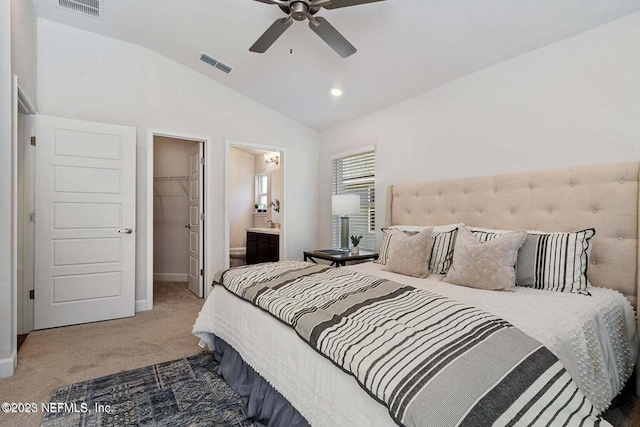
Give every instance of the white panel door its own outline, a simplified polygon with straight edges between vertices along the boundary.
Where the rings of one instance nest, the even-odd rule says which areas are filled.
[[[36,167],[35,288],[35,329],[47,328],[133,316],[135,312],[135,181],[136,129],[129,127],[36,115]]]
[[[198,296],[203,297],[204,290],[203,281],[203,218],[203,181],[202,173],[203,143],[198,143],[191,151],[189,155],[189,164],[190,170],[189,183],[189,265],[188,286],[189,290]]]

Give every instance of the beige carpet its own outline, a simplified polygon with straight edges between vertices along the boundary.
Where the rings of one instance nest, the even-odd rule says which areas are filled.
[[[198,341],[190,332],[204,301],[187,290],[186,283],[156,282],[154,286],[154,310],[138,313],[135,317],[89,324],[31,332],[18,353],[18,366],[14,377],[0,380],[0,402],[34,402],[38,404],[48,401],[51,390],[57,387],[86,380],[196,354],[200,349],[197,345]],[[41,413],[36,414],[8,415],[0,412],[0,426],[39,426],[42,417]]]
[[[154,310],[140,313],[131,318],[31,332],[19,352],[17,372],[13,377],[0,380],[0,402],[47,402],[52,388],[196,354],[200,349],[197,345],[197,339],[191,335],[191,329],[203,302],[188,291],[185,283],[172,283],[160,282],[154,284]],[[616,427],[640,427],[640,401],[628,392],[622,400],[622,405],[606,412],[604,417]],[[39,426],[42,414],[7,415],[0,412],[0,426]]]

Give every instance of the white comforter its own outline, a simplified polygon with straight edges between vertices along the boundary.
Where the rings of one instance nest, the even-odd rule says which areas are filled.
[[[364,273],[388,278],[397,282],[427,289],[472,305],[501,317],[542,343],[558,357],[584,393],[598,410],[603,411],[618,393],[631,373],[638,356],[638,343],[633,309],[624,296],[618,292],[602,288],[591,288],[592,297],[522,288],[510,293],[478,290],[444,283],[436,275],[425,279],[418,279],[387,272],[379,264],[363,263],[349,268]],[[266,313],[233,295],[221,287],[216,287],[206,302],[194,327],[194,333],[206,342],[210,342],[210,334],[214,334],[231,344],[251,366],[292,403],[313,426],[395,426],[385,407],[371,398],[352,377],[341,371],[301,340],[293,330]]]

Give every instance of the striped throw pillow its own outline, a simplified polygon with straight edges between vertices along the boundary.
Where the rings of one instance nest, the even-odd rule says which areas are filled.
[[[588,265],[592,247],[591,241],[595,234],[595,228],[574,232],[547,233],[543,232],[529,231],[524,244],[520,249],[517,264],[517,285],[552,291],[579,293],[589,295],[587,289],[590,285],[587,275]]]
[[[455,240],[458,232],[458,228],[452,229],[454,230],[433,233],[433,241],[434,241],[431,255],[429,271],[433,274],[446,274],[451,266],[453,260]]]
[[[514,230],[500,230],[483,228],[473,227],[468,227],[472,234],[477,238],[480,243],[482,243],[493,240],[498,237],[513,231]]]

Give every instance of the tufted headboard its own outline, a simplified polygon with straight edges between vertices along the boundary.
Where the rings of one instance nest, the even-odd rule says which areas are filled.
[[[386,225],[441,225],[455,223],[498,229],[516,229],[520,228],[550,231],[575,231],[595,227],[596,232],[588,274],[591,284],[620,290],[636,308],[639,296],[638,285],[638,240],[639,176],[640,162],[590,166],[558,170],[504,175],[415,184],[390,185],[387,196]]]

